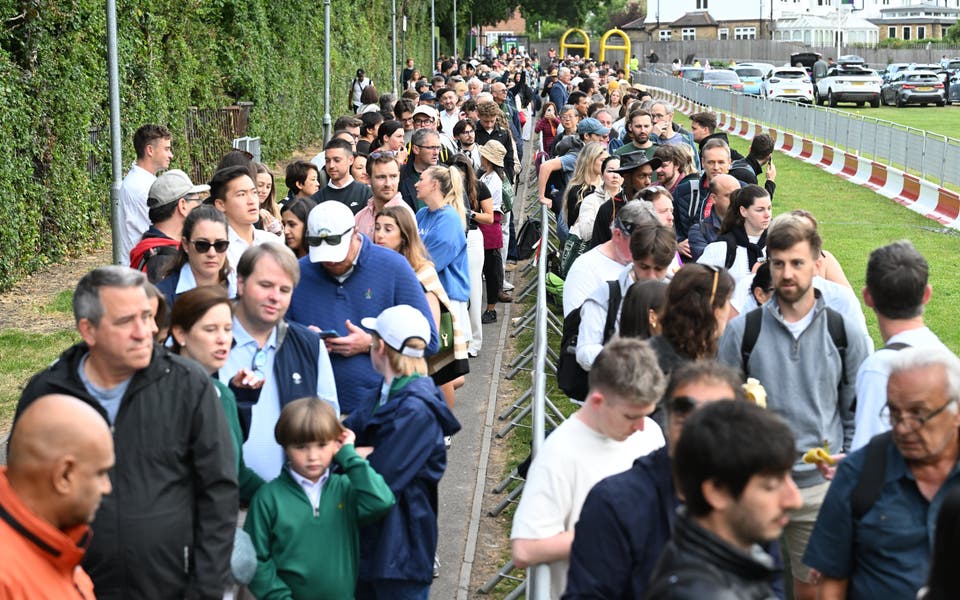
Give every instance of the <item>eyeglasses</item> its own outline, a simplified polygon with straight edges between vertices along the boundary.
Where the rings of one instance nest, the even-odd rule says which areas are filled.
[[[252,358],[251,370],[255,372],[261,378],[265,376],[264,369],[266,364],[267,358],[266,352],[263,348],[259,348]]]
[[[631,236],[633,232],[636,227],[636,223],[626,222],[622,221],[618,216],[614,222],[616,227],[628,236]]]
[[[467,130],[466,129],[462,131],[461,130],[460,135],[473,134],[475,133],[475,130],[471,129]]]
[[[305,240],[308,245],[312,247],[320,246],[324,243],[335,246],[340,244],[344,236],[354,229],[353,225],[340,234],[334,234],[322,233],[317,236],[306,236]]]
[[[898,424],[903,423],[909,431],[913,432],[922,428],[932,419],[946,410],[948,406],[957,399],[949,399],[945,404],[938,409],[924,416],[913,414],[903,414],[897,409],[892,409],[889,405],[885,405],[881,410],[879,414],[881,420],[889,422],[892,428],[896,428]]]
[[[217,254],[223,254],[228,248],[229,244],[229,240],[219,240],[212,242],[204,240],[190,241],[197,253],[204,254],[210,251],[211,246]]]
[[[396,158],[399,153],[395,151],[384,150],[382,151],[378,150],[370,153],[369,156],[370,159],[377,160],[384,157],[389,158]]]
[[[433,119],[413,119],[414,124],[417,125],[422,125],[420,126],[427,125],[433,123]]]
[[[427,146],[418,144],[417,146],[422,149],[438,152],[441,148],[440,145]]]

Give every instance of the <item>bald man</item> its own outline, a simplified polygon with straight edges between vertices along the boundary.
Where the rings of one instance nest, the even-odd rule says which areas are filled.
[[[95,409],[79,399],[64,395],[52,394],[39,397],[23,412],[9,441],[7,466],[0,468],[0,598],[73,598],[79,591],[83,598],[93,598],[93,583],[79,564],[85,553],[92,521],[99,506],[102,495],[111,493],[111,485],[108,473],[114,463],[113,440],[107,423]]]
[[[742,183],[730,174],[718,174],[712,178],[707,187],[708,194],[705,205],[710,207],[710,212],[698,221],[691,224],[688,231],[688,240],[692,257],[695,261],[701,256],[706,246],[718,239],[720,227],[725,214],[730,205],[730,197],[734,190],[740,189]]]

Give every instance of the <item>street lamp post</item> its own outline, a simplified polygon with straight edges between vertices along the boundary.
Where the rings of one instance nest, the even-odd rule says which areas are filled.
[[[394,96],[397,97],[398,93],[397,60],[397,42],[396,13],[396,0],[392,0],[392,17],[391,21],[392,29],[392,91]]]
[[[431,0],[431,72],[432,74],[435,67],[437,58],[436,56],[435,23],[435,0]]]
[[[332,122],[330,112],[330,36],[331,32],[330,19],[330,0],[324,0],[324,101],[323,130],[323,135],[324,145],[330,138],[330,131]]]
[[[122,264],[120,235],[121,227],[119,212],[119,193],[122,182],[122,142],[121,138],[118,61],[116,5],[116,0],[107,0],[106,6],[107,28],[110,126],[112,177],[113,181],[110,190],[110,206],[112,237],[112,258],[114,264]]]
[[[457,30],[457,0],[453,0],[453,57],[457,57],[458,55],[457,51],[458,47]]]

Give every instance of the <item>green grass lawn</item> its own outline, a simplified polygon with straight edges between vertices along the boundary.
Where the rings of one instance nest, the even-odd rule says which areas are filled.
[[[900,108],[889,106],[882,106],[878,108],[855,108],[843,106],[839,107],[843,111],[887,121],[943,135],[955,137],[960,136],[960,105],[943,107],[931,106],[911,106]]]

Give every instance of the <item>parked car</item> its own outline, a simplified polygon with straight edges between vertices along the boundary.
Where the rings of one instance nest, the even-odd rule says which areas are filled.
[[[774,65],[769,63],[755,62],[745,62],[741,63],[737,63],[737,68],[744,67],[750,67],[758,69],[761,71],[764,77],[768,76],[769,74],[775,67]]]
[[[887,83],[882,86],[881,93],[881,100],[883,104],[894,104],[899,107],[909,104],[918,104],[922,105],[933,104],[944,107],[946,100],[944,86],[937,74],[929,71],[903,71],[893,75]]]
[[[960,102],[960,72],[952,76],[949,81],[946,102],[951,103]]]
[[[905,70],[909,70],[911,64],[907,63],[891,63],[881,72],[881,76],[884,82],[888,81],[890,77],[897,73]]]
[[[805,68],[809,71],[813,66],[816,61],[822,57],[821,53],[813,52],[799,52],[791,54],[788,66],[796,67],[798,64]]]
[[[761,93],[761,86],[764,76],[764,72],[758,68],[750,66],[736,66],[733,70],[739,77],[743,86],[743,93],[758,95]]]
[[[713,69],[708,71],[703,72],[701,83],[705,86],[717,89],[722,89],[740,92],[744,92],[744,86],[736,72],[726,69]]]
[[[792,67],[780,67],[773,70],[767,78],[763,80],[761,95],[766,98],[773,99],[773,98],[790,99],[810,103],[814,101],[813,85],[810,77],[804,68]]]
[[[865,67],[867,66],[865,60],[861,57],[857,55],[843,55],[838,58],[837,63],[841,65],[859,65]]]
[[[828,103],[835,107],[840,102],[850,102],[862,105],[868,103],[874,108],[880,105],[880,91],[882,79],[876,72],[858,65],[837,65],[829,69],[824,77],[817,80],[814,87],[815,103],[820,104]]]
[[[700,67],[683,66],[685,67],[681,67],[679,75],[681,78],[688,79],[693,81],[698,82],[702,81],[704,69]]]

